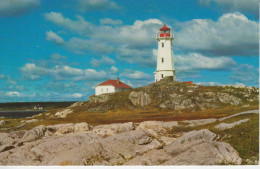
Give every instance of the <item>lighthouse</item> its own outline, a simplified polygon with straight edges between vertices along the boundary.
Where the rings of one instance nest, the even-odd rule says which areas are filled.
[[[174,62],[172,46],[172,40],[174,39],[174,35],[171,33],[170,32],[170,28],[169,28],[164,24],[165,25],[161,28],[160,28],[159,32],[156,36],[156,40],[158,41],[158,47],[157,64],[157,68],[155,72],[154,73],[155,78],[155,82],[159,81],[165,77],[170,76],[174,81],[176,80],[176,76],[174,66]]]

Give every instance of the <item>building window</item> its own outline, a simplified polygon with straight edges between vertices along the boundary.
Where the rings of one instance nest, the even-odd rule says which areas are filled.
[[[103,92],[103,87],[101,90],[102,94]]]
[[[164,58],[161,58],[162,63],[164,63]]]
[[[164,47],[164,43],[162,43],[162,47]]]
[[[161,74],[162,79],[163,78],[163,74]]]
[[[108,93],[108,89],[107,87],[107,91]]]

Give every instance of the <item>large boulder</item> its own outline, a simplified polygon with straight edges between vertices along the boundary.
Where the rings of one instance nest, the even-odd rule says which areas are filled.
[[[138,155],[142,155],[144,153],[153,149],[160,148],[162,145],[156,140],[146,135],[145,131],[131,131],[111,136],[104,138],[99,141],[91,141],[74,148],[70,150],[64,151],[62,156],[58,156],[50,161],[47,165],[55,165],[60,164],[67,163],[71,165],[117,165],[122,164],[126,161]]]
[[[20,140],[19,139],[18,145],[22,145],[23,143],[28,142],[34,141],[42,138],[45,134],[45,132],[47,128],[45,126],[41,125],[39,126],[34,128],[26,132]]]
[[[141,156],[134,158],[130,160],[124,164],[131,165],[215,165],[224,163],[231,164],[241,164],[242,161],[237,152],[233,147],[228,144],[223,142],[219,142],[215,141],[216,135],[208,130],[206,129],[196,131],[192,131],[185,134],[181,137],[171,143],[160,150],[153,150]]]
[[[129,94],[129,98],[130,100],[133,104],[133,105],[142,107],[150,104],[152,100],[151,99],[150,95],[142,91],[138,91],[140,92],[132,92]]]

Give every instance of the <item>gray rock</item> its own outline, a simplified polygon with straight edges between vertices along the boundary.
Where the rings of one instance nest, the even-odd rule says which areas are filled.
[[[217,120],[221,121],[234,117],[245,114],[259,114],[259,110],[258,109],[256,110],[251,110],[243,112],[241,112],[236,114],[230,115],[232,116],[224,117]]]
[[[117,123],[106,125],[104,125],[94,126],[92,131],[90,132],[93,132],[102,137],[105,137],[110,136],[116,134],[125,132],[130,131],[134,129],[134,125],[133,122],[129,122],[127,123]]]
[[[209,119],[205,119],[193,120],[189,120],[181,121],[187,124],[186,127],[193,127],[197,126],[204,125],[216,122],[218,120],[216,119],[213,118]]]
[[[166,151],[162,149],[160,150],[156,150],[156,149],[148,152],[141,156],[139,156],[130,160],[123,164],[126,165],[164,165],[165,162],[170,160],[173,157],[171,156],[165,152]]]
[[[5,123],[5,121],[4,120],[0,120],[0,127],[4,125]]]
[[[242,161],[237,152],[233,147],[226,143],[222,142],[215,142],[216,135],[208,130],[206,129],[196,131],[192,131],[185,134],[169,145],[164,147],[165,151],[173,157],[164,164],[169,165],[211,165],[225,163],[237,164],[241,164]]]
[[[176,121],[167,122],[159,121],[144,121],[146,122],[141,122],[136,129],[139,130],[146,130],[151,129],[157,132],[166,132],[164,131],[174,128],[172,127],[176,127],[178,126],[178,122]]]
[[[90,96],[89,98],[89,102],[94,103],[102,103],[106,102],[110,99],[111,95],[112,94],[101,94],[103,95],[94,96]]]
[[[166,145],[168,145],[175,141],[177,138],[169,137],[163,136],[158,139],[161,141]]]
[[[236,151],[229,144],[222,142],[218,142],[214,141],[216,135],[208,130],[206,129],[196,131],[192,131],[183,135],[182,137],[178,138],[170,144],[166,146],[160,150],[153,150],[146,153],[140,156],[134,158],[125,163],[127,165],[214,165],[223,163],[234,164],[241,164],[241,159]]]
[[[73,110],[72,110],[68,108],[66,109],[65,109],[62,111],[56,112],[55,115],[56,117],[61,118],[66,118],[67,115],[73,113]]]
[[[156,140],[154,140],[148,136],[142,131],[131,131],[123,133],[107,137],[98,141],[91,141],[69,150],[63,152],[62,156],[57,156],[52,159],[47,165],[55,165],[60,164],[64,162],[67,162],[72,165],[116,165],[123,164],[127,160],[132,158],[138,155],[140,155],[150,150],[155,149],[161,147],[161,144]]]
[[[232,123],[227,124],[229,123],[221,123],[214,127],[217,128],[215,129],[222,130],[229,129],[241,124],[242,123],[244,123],[250,120],[248,119],[242,119],[244,120],[239,120],[239,121]]]
[[[236,97],[232,95],[230,95],[226,93],[218,92],[217,94],[218,98],[220,101],[220,102],[224,103],[228,103],[232,105],[239,105],[241,103],[241,99]]]
[[[34,141],[42,138],[45,134],[45,132],[47,128],[45,126],[41,125],[39,126],[34,128],[26,132],[18,143],[18,145],[22,145],[23,143],[28,142]]]
[[[132,92],[129,94],[129,98],[130,100],[133,104],[133,105],[137,106],[141,106],[142,107],[150,104],[152,100],[151,99],[150,95],[142,91],[138,92]]]

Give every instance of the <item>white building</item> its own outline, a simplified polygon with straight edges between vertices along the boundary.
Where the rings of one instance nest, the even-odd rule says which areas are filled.
[[[175,79],[176,81],[176,76],[174,67],[174,63],[172,47],[172,41],[174,38],[174,37],[172,33],[170,33],[170,28],[166,27],[165,23],[164,25],[160,30],[156,37],[156,40],[158,40],[158,47],[157,64],[157,68],[155,72],[154,73],[155,78],[155,82],[159,81],[165,77],[168,76],[172,76],[174,81]]]
[[[95,87],[95,95],[99,95],[107,93],[111,93],[123,91],[130,89],[132,88],[128,85],[118,80],[120,79],[118,77],[117,80],[111,80],[111,79],[99,84]]]

